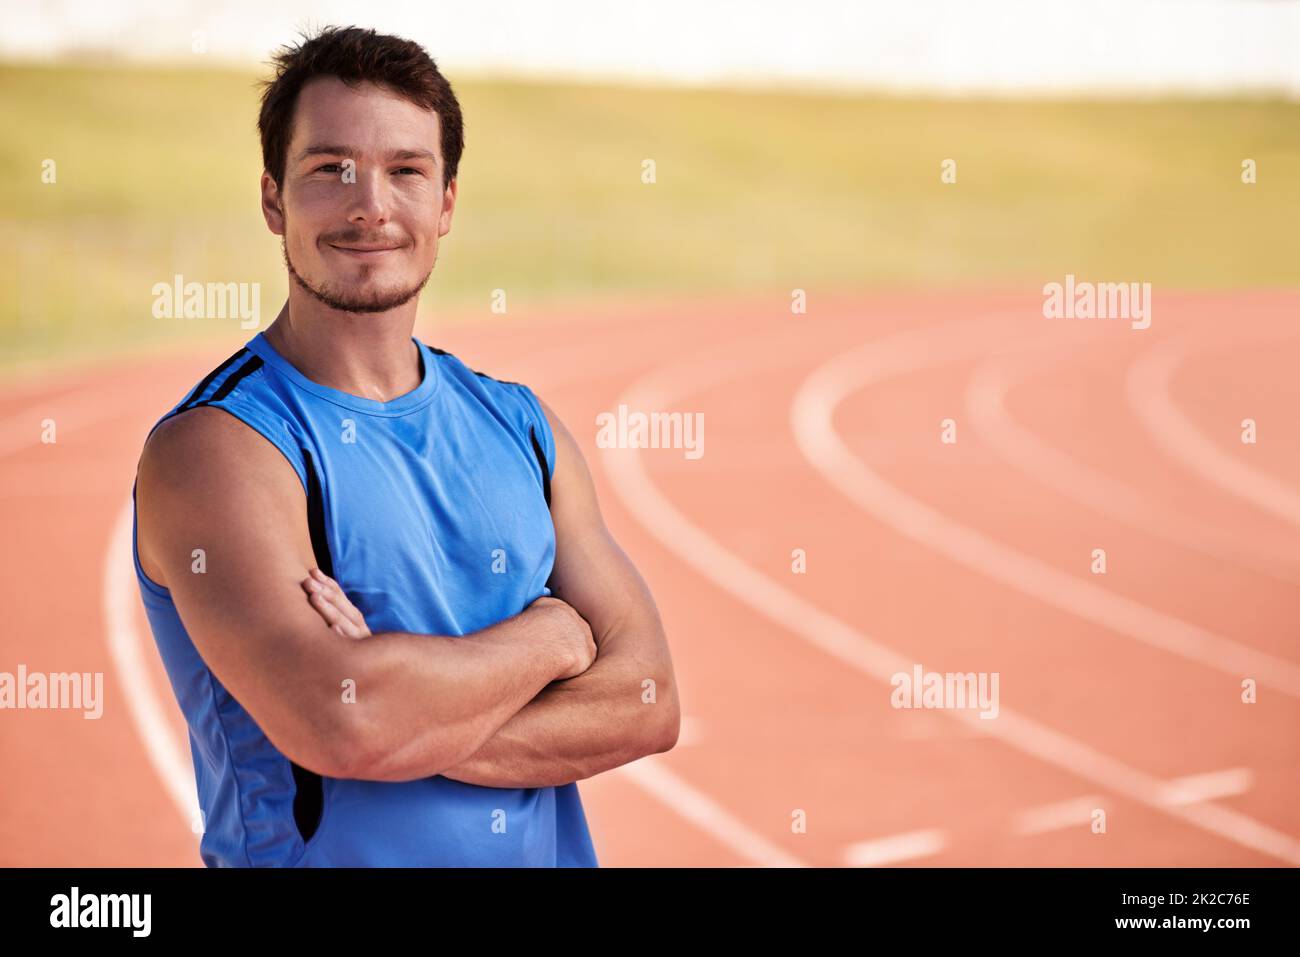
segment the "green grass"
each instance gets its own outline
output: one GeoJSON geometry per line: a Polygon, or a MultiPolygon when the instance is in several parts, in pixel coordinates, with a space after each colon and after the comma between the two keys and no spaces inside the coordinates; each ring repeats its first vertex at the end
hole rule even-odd
{"type": "MultiPolygon", "coordinates": [[[[1297,285],[1294,229],[1300,218],[1300,104],[1277,101],[973,101],[465,80],[456,84],[466,116],[467,136],[456,219],[425,297],[426,308],[487,315],[492,289],[505,288],[512,308],[579,299],[711,294],[917,287],[1036,285],[1065,274],[1196,289],[1297,285]],[[957,159],[958,183],[940,183],[940,161],[957,159]],[[1241,160],[1258,162],[1259,183],[1240,183],[1241,160]],[[642,160],[656,162],[657,183],[640,182],[642,160]]],[[[267,232],[257,207],[256,73],[111,67],[87,68],[0,65],[0,113],[9,121],[0,149],[0,371],[29,360],[90,355],[211,334],[219,320],[156,320],[150,287],[180,271],[187,279],[261,282],[264,325],[279,310],[286,288],[278,241],[267,232]],[[57,183],[41,183],[41,162],[57,161],[57,183]]]]}

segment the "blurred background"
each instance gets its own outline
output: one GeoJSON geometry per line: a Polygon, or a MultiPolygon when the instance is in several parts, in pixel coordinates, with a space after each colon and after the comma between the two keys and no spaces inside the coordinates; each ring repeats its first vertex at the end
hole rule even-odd
{"type": "Polygon", "coordinates": [[[1297,530],[1294,350],[1300,174],[1300,4],[1259,0],[841,3],[722,2],[477,4],[17,1],[0,13],[0,504],[8,530],[0,590],[21,619],[0,642],[0,669],[105,671],[106,716],[0,712],[0,864],[198,864],[186,814],[184,730],[140,611],[120,518],[145,433],[197,380],[253,334],[234,319],[154,319],[152,286],[172,279],[260,283],[263,329],[287,293],[280,249],[258,212],[257,85],[270,52],[312,26],[355,23],[421,41],[454,85],[467,120],[456,220],[420,306],[419,336],[496,375],[535,383],[587,447],[611,527],[650,581],[668,624],[689,718],[677,750],[581,784],[603,864],[1297,864],[1297,530]],[[881,651],[942,670],[1002,672],[1003,718],[975,723],[892,709],[881,651]],[[593,415],[630,396],[705,412],[711,446],[699,466],[656,452],[595,449],[593,415]],[[1043,285],[1066,277],[1153,284],[1157,305],[1149,337],[1100,322],[1051,327],[1041,313],[1043,285]],[[833,419],[844,445],[904,502],[864,479],[854,492],[821,432],[833,419]],[[979,365],[1046,336],[1055,359],[1011,371],[979,365]],[[1122,544],[1125,557],[1103,581],[1088,558],[1098,542],[1122,544]],[[1246,463],[1237,423],[1247,416],[1269,422],[1246,463]],[[962,438],[952,450],[939,443],[939,423],[952,415],[962,438]],[[58,449],[40,444],[44,418],[61,422],[58,449]],[[1267,688],[1252,709],[1240,700],[1243,678],[1267,688]],[[1123,824],[1097,833],[1097,807],[1123,824]],[[792,571],[794,549],[807,548],[808,572],[792,571]],[[491,310],[496,289],[508,290],[507,314],[491,310]],[[879,338],[885,359],[857,350],[879,338]]]}
{"type": "MultiPolygon", "coordinates": [[[[672,3],[619,11],[597,2],[475,4],[473,10],[380,3],[367,7],[367,24],[424,42],[453,81],[468,119],[461,218],[423,305],[483,307],[486,289],[505,286],[530,302],[685,293],[894,286],[998,285],[1063,272],[1110,274],[1134,269],[1152,282],[1202,288],[1285,284],[1294,277],[1293,231],[1298,200],[1296,6],[1277,2],[1021,3],[850,4],[821,1],[794,11],[781,3],[672,3]],[[1249,196],[1222,169],[1239,169],[1241,141],[1276,173],[1249,196]],[[961,190],[937,191],[937,163],[948,156],[962,160],[961,190]],[[652,191],[640,188],[643,157],[665,170],[652,191]]],[[[261,170],[255,123],[258,70],[270,51],[313,24],[350,22],[356,7],[347,3],[102,4],[52,1],[9,5],[1,43],[0,101],[9,131],[2,152],[4,241],[0,338],[5,366],[213,332],[210,325],[144,321],[139,291],[178,271],[261,281],[267,304],[284,294],[283,264],[251,195],[261,170]],[[54,188],[32,173],[48,157],[58,163],[54,188]],[[78,282],[63,274],[76,261],[78,282]]]]}

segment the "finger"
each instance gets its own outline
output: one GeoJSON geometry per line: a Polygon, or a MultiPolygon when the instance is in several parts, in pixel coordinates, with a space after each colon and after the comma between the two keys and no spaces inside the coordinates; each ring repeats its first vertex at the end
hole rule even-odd
{"type": "Polygon", "coordinates": [[[359,639],[369,636],[369,631],[363,625],[359,626],[346,617],[341,617],[337,623],[332,626],[336,632],[351,639],[359,639]]]}
{"type": "Polygon", "coordinates": [[[333,579],[320,573],[318,569],[313,569],[310,577],[301,583],[308,594],[320,594],[328,600],[334,608],[355,624],[360,624],[362,620],[360,613],[333,579]]]}
{"type": "Polygon", "coordinates": [[[313,604],[325,619],[328,626],[342,636],[352,639],[359,639],[369,636],[369,631],[359,627],[341,613],[337,607],[324,592],[312,592],[313,604]]]}
{"type": "Polygon", "coordinates": [[[366,627],[364,617],[342,590],[337,587],[327,591],[333,604],[358,628],[366,627]]]}
{"type": "Polygon", "coordinates": [[[322,615],[328,626],[340,634],[353,639],[359,639],[371,636],[371,632],[360,613],[350,604],[342,593],[333,594],[319,582],[313,579],[308,579],[301,583],[310,598],[312,606],[322,615]],[[359,620],[353,620],[339,604],[339,598],[347,605],[359,620]]]}
{"type": "Polygon", "coordinates": [[[341,622],[348,621],[322,592],[312,592],[309,597],[309,601],[314,609],[322,616],[328,626],[335,627],[341,622]]]}
{"type": "Polygon", "coordinates": [[[324,584],[312,578],[309,578],[300,583],[306,593],[309,597],[314,596],[319,596],[324,599],[337,612],[343,614],[343,609],[340,604],[324,584]]]}
{"type": "Polygon", "coordinates": [[[316,581],[321,584],[335,606],[350,620],[359,628],[365,628],[364,617],[348,598],[336,581],[317,568],[312,570],[316,581]]]}
{"type": "Polygon", "coordinates": [[[342,636],[353,640],[357,640],[366,637],[360,633],[356,626],[346,619],[341,619],[332,629],[342,636]]]}

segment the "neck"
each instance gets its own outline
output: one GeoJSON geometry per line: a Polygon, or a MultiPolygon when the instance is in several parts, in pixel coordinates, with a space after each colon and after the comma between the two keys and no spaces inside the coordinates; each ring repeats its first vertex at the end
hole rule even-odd
{"type": "Polygon", "coordinates": [[[320,384],[358,397],[387,402],[413,391],[420,385],[420,359],[418,349],[412,341],[416,308],[416,301],[386,313],[362,314],[340,312],[309,298],[296,289],[291,289],[289,298],[273,323],[265,330],[265,337],[276,351],[308,378],[320,384]]]}

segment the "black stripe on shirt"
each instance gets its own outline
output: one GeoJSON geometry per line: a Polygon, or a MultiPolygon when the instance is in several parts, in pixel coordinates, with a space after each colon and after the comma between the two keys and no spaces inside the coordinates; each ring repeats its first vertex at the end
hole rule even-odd
{"type": "MultiPolygon", "coordinates": [[[[323,813],[323,781],[320,775],[290,761],[296,787],[293,808],[295,823],[303,841],[308,842],[318,829],[323,813]]],[[[331,579],[334,573],[325,527],[322,487],[310,451],[301,448],[307,479],[307,507],[310,538],[317,565],[331,579]]]]}
{"type": "Polygon", "coordinates": [[[248,352],[247,348],[242,348],[231,356],[207,375],[186,398],[177,409],[178,412],[182,411],[204,393],[216,378],[248,352]]]}
{"type": "Polygon", "coordinates": [[[551,483],[548,463],[543,449],[537,437],[534,426],[530,425],[530,437],[535,456],[541,469],[544,497],[549,509],[551,503],[551,483]]]}
{"type": "MultiPolygon", "coordinates": [[[[238,384],[241,381],[249,375],[259,370],[265,364],[261,357],[254,356],[234,373],[229,376],[210,398],[194,403],[187,408],[196,408],[219,402],[228,396],[238,384]]],[[[183,407],[180,411],[187,411],[183,407]]]]}

